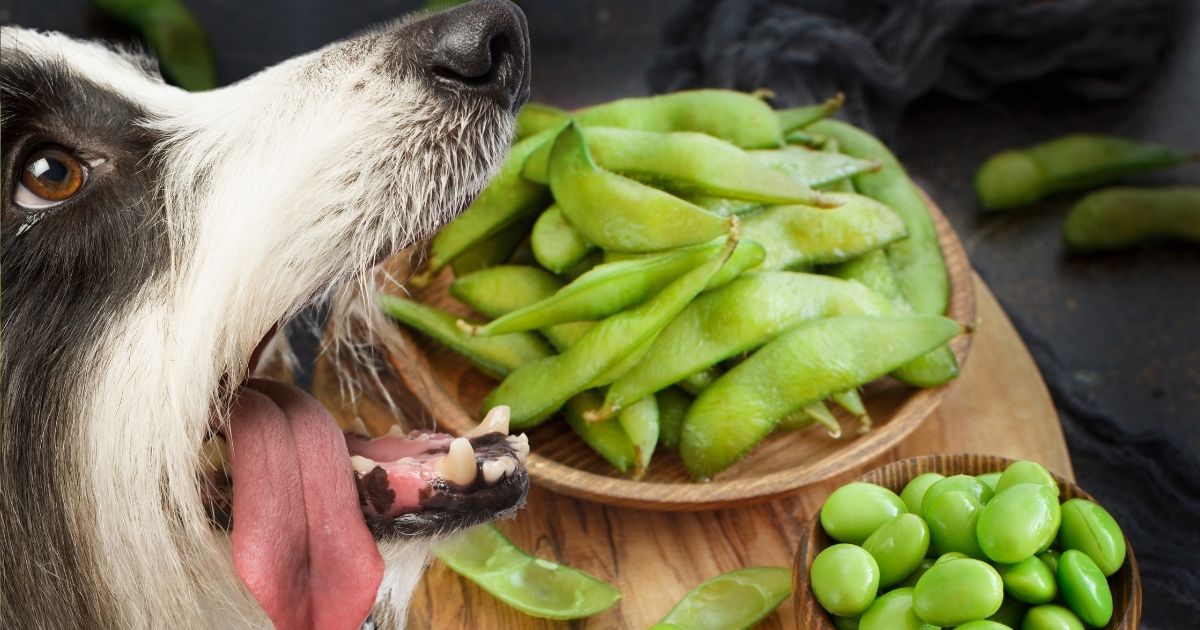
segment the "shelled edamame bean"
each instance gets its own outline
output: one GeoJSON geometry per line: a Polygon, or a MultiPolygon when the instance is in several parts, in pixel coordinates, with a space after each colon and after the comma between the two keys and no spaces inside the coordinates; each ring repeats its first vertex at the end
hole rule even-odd
{"type": "Polygon", "coordinates": [[[1075,498],[1059,504],[1059,485],[1045,468],[1033,461],[1019,461],[994,474],[995,489],[975,476],[926,473],[912,478],[898,495],[878,485],[855,481],[832,492],[821,509],[820,522],[825,533],[838,542],[817,554],[809,574],[813,596],[837,620],[861,615],[859,627],[897,628],[929,626],[971,628],[1100,628],[1108,624],[1114,613],[1112,591],[1107,579],[1125,564],[1125,539],[1112,515],[1090,500],[1075,498]]]}

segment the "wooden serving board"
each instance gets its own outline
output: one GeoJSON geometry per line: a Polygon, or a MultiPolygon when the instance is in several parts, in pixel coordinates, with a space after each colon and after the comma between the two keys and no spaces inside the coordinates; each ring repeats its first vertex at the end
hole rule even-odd
{"type": "MultiPolygon", "coordinates": [[[[505,629],[565,627],[602,628],[647,628],[665,615],[680,598],[702,581],[723,572],[752,565],[790,566],[805,524],[833,488],[886,461],[931,453],[974,452],[1037,460],[1061,476],[1074,478],[1056,412],[1040,374],[1012,325],[986,286],[976,278],[977,309],[980,325],[960,382],[947,396],[939,409],[904,441],[880,457],[860,463],[839,476],[772,502],[718,511],[692,512],[652,512],[590,503],[532,487],[527,507],[516,519],[498,525],[520,547],[538,556],[559,561],[615,583],[624,595],[622,601],[605,613],[572,624],[534,619],[513,610],[435,561],[415,592],[409,622],[410,629],[441,628],[505,629]]],[[[759,627],[766,628],[794,628],[789,600],[759,627]]]]}

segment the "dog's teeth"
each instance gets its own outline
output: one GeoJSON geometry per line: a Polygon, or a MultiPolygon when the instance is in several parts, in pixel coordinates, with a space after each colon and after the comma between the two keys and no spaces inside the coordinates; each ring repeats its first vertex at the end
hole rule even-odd
{"type": "Polygon", "coordinates": [[[482,465],[482,472],[486,483],[490,485],[496,483],[505,473],[506,468],[502,461],[498,460],[487,460],[482,465]]]}
{"type": "MultiPolygon", "coordinates": [[[[431,439],[431,435],[428,433],[419,433],[415,439],[418,441],[427,441],[431,439]]],[[[407,436],[407,434],[404,435],[407,436]]]]}
{"type": "Polygon", "coordinates": [[[401,427],[394,424],[390,426],[386,435],[387,437],[406,438],[408,434],[401,427]]]}
{"type": "Polygon", "coordinates": [[[519,463],[511,457],[506,456],[497,461],[502,462],[504,469],[504,476],[511,476],[516,470],[519,463]]]}
{"type": "Polygon", "coordinates": [[[501,405],[492,408],[478,426],[464,434],[467,437],[475,437],[492,433],[508,434],[511,414],[510,408],[505,405],[501,405]]]}
{"type": "Polygon", "coordinates": [[[372,437],[370,433],[367,429],[361,417],[356,417],[349,424],[348,430],[352,433],[362,437],[370,438],[372,437]]]}
{"type": "Polygon", "coordinates": [[[360,474],[367,474],[377,466],[376,462],[368,458],[361,456],[355,455],[350,457],[350,461],[353,469],[360,474]]]}
{"type": "Polygon", "coordinates": [[[477,472],[476,462],[473,449],[468,439],[461,437],[453,439],[446,455],[437,464],[437,468],[447,480],[460,485],[469,485],[475,480],[477,472]]]}
{"type": "Polygon", "coordinates": [[[514,437],[515,441],[527,444],[529,442],[527,434],[521,433],[514,437]]]}
{"type": "Polygon", "coordinates": [[[522,464],[526,462],[527,457],[530,450],[530,446],[527,441],[514,441],[511,445],[518,462],[522,464]]]}

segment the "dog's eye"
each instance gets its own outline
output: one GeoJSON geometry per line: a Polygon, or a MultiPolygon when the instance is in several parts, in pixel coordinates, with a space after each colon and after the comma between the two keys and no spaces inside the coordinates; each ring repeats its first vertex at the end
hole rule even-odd
{"type": "Polygon", "coordinates": [[[13,200],[19,205],[29,209],[41,209],[57,205],[77,194],[87,180],[88,172],[84,163],[63,148],[52,145],[44,145],[34,149],[26,158],[13,200]]]}

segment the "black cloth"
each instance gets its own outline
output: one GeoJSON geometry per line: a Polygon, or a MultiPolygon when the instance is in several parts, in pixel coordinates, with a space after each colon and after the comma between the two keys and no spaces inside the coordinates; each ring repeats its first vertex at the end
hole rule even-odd
{"type": "MultiPolygon", "coordinates": [[[[1132,95],[1154,71],[1187,4],[1181,0],[861,0],[695,0],[666,27],[664,46],[647,77],[654,92],[700,87],[726,87],[748,90],[769,86],[781,106],[813,103],[842,90],[848,97],[842,117],[888,137],[908,105],[927,93],[938,92],[965,99],[982,99],[1008,84],[1021,83],[1038,87],[1027,92],[1037,97],[1044,90],[1060,90],[1084,99],[1113,99],[1132,95]]],[[[1017,312],[1008,311],[1044,375],[1059,411],[1078,481],[1114,514],[1130,539],[1140,565],[1144,591],[1143,627],[1153,630],[1199,627],[1200,615],[1200,462],[1162,431],[1133,432],[1097,404],[1074,380],[1049,343],[1033,334],[1017,312]]]]}

